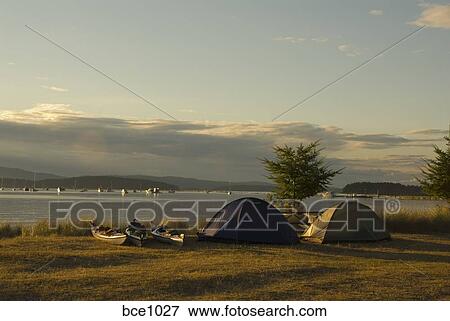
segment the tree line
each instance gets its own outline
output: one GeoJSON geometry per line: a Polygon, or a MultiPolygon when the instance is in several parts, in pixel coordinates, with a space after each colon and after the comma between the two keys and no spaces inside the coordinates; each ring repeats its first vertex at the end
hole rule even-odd
{"type": "Polygon", "coordinates": [[[400,196],[421,196],[425,194],[420,186],[410,185],[404,185],[399,183],[383,182],[376,183],[370,182],[357,182],[355,183],[348,184],[343,188],[342,192],[346,194],[370,194],[374,195],[379,194],[379,195],[400,196]]]}

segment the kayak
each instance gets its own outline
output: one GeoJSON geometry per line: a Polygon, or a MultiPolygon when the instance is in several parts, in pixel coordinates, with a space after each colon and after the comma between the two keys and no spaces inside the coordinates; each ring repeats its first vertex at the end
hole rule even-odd
{"type": "Polygon", "coordinates": [[[125,229],[125,233],[130,243],[139,247],[142,247],[145,242],[147,241],[148,237],[147,231],[145,226],[135,220],[125,229]]]}
{"type": "Polygon", "coordinates": [[[182,246],[184,242],[184,234],[180,234],[172,231],[170,231],[161,226],[155,228],[151,231],[151,235],[158,241],[162,242],[163,243],[173,244],[175,245],[182,246]]]}
{"type": "Polygon", "coordinates": [[[102,226],[102,225],[98,226],[93,223],[91,223],[91,232],[94,238],[112,244],[117,245],[121,245],[125,243],[127,239],[127,235],[111,228],[102,226]]]}
{"type": "Polygon", "coordinates": [[[130,227],[128,227],[125,229],[125,233],[127,238],[130,242],[132,244],[139,247],[142,247],[143,245],[147,240],[148,239],[147,234],[148,233],[144,232],[137,231],[130,227]]]}

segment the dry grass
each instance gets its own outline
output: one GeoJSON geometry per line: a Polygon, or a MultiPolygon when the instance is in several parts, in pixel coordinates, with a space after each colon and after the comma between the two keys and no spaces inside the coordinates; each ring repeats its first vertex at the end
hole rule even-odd
{"type": "Polygon", "coordinates": [[[435,233],[450,233],[450,207],[438,207],[427,210],[404,210],[397,214],[387,216],[387,229],[392,232],[407,233],[432,234],[435,233]]]}
{"type": "MultiPolygon", "coordinates": [[[[399,233],[414,233],[423,234],[446,233],[450,232],[450,208],[446,207],[436,207],[436,208],[425,210],[403,210],[398,214],[387,216],[387,227],[390,232],[399,233]]],[[[64,223],[59,223],[56,229],[50,229],[48,221],[41,221],[32,225],[20,225],[0,224],[0,239],[3,238],[15,237],[19,235],[26,236],[49,236],[53,235],[66,236],[86,236],[90,235],[89,223],[85,222],[83,229],[76,228],[68,222],[64,223]]],[[[167,222],[169,228],[182,230],[187,235],[195,235],[198,229],[188,229],[188,225],[183,222],[167,222]]],[[[199,225],[201,227],[206,223],[204,218],[199,225]]],[[[290,204],[285,204],[287,209],[290,204]]],[[[120,228],[125,229],[125,225],[120,228]]]]}
{"type": "Polygon", "coordinates": [[[450,300],[450,235],[414,235],[394,234],[392,241],[359,244],[321,245],[302,243],[295,246],[240,245],[199,242],[189,238],[186,245],[181,249],[150,241],[147,247],[114,246],[97,241],[90,237],[64,237],[58,236],[18,237],[0,240],[0,300],[201,300],[415,300],[450,300]]]}
{"type": "Polygon", "coordinates": [[[59,224],[56,228],[50,228],[48,221],[41,221],[34,224],[26,225],[18,225],[4,224],[0,225],[0,239],[5,238],[9,238],[18,236],[27,237],[36,237],[57,235],[60,236],[86,236],[90,235],[90,229],[88,223],[83,224],[83,228],[77,228],[68,222],[59,224]]]}
{"type": "MultiPolygon", "coordinates": [[[[22,225],[0,224],[0,239],[5,238],[9,238],[19,236],[29,237],[30,236],[34,237],[49,236],[89,236],[91,235],[89,222],[84,222],[82,228],[78,228],[68,222],[58,223],[57,228],[50,228],[48,221],[43,220],[34,224],[22,225]]],[[[167,227],[171,229],[178,229],[188,235],[195,235],[198,231],[196,228],[188,229],[188,225],[183,222],[168,222],[167,227]]],[[[126,229],[126,224],[119,227],[122,231],[126,229]]],[[[146,227],[150,229],[150,226],[146,227]]],[[[106,225],[111,226],[106,223],[106,225]]]]}

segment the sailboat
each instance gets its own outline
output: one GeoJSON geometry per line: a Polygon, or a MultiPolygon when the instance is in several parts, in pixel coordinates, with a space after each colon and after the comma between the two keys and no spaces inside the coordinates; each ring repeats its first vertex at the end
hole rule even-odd
{"type": "Polygon", "coordinates": [[[31,192],[35,192],[37,191],[36,186],[36,173],[34,172],[33,184],[33,188],[30,189],[31,192]]]}
{"type": "Polygon", "coordinates": [[[110,187],[106,189],[106,192],[113,192],[112,184],[113,185],[111,180],[110,185],[110,187]]]}

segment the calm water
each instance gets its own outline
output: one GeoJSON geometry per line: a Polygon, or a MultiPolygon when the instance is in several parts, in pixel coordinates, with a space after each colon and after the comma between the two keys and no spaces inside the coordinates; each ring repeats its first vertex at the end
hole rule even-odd
{"type": "Polygon", "coordinates": [[[261,198],[265,198],[266,193],[260,193],[256,192],[252,193],[234,192],[230,196],[226,193],[185,192],[169,193],[161,193],[156,197],[151,195],[147,196],[144,192],[130,193],[123,198],[119,191],[99,193],[95,191],[83,192],[84,193],[67,191],[63,192],[59,195],[54,191],[22,192],[24,191],[0,191],[0,223],[30,223],[49,218],[49,202],[62,201],[81,201],[85,200],[92,201],[109,201],[120,202],[125,201],[129,202],[136,201],[144,201],[155,200],[162,204],[169,200],[215,200],[227,202],[243,197],[248,197],[252,196],[261,198]]]}
{"type": "MultiPolygon", "coordinates": [[[[156,200],[162,204],[168,200],[221,200],[228,202],[239,198],[253,196],[265,199],[266,193],[262,192],[259,193],[255,192],[248,193],[238,192],[233,192],[231,196],[224,193],[215,193],[193,192],[161,193],[158,197],[148,196],[144,193],[131,193],[122,198],[121,192],[99,193],[92,191],[82,193],[66,191],[59,195],[54,191],[25,192],[19,191],[0,191],[0,223],[30,223],[49,218],[49,202],[60,201],[79,201],[83,200],[100,201],[135,201],[156,200]]],[[[441,205],[442,206],[448,206],[445,201],[413,200],[404,200],[400,202],[402,208],[411,209],[426,209],[441,205]]],[[[362,199],[362,201],[370,206],[373,201],[370,199],[362,199]]],[[[304,202],[308,205],[317,199],[312,198],[304,202]]]]}

